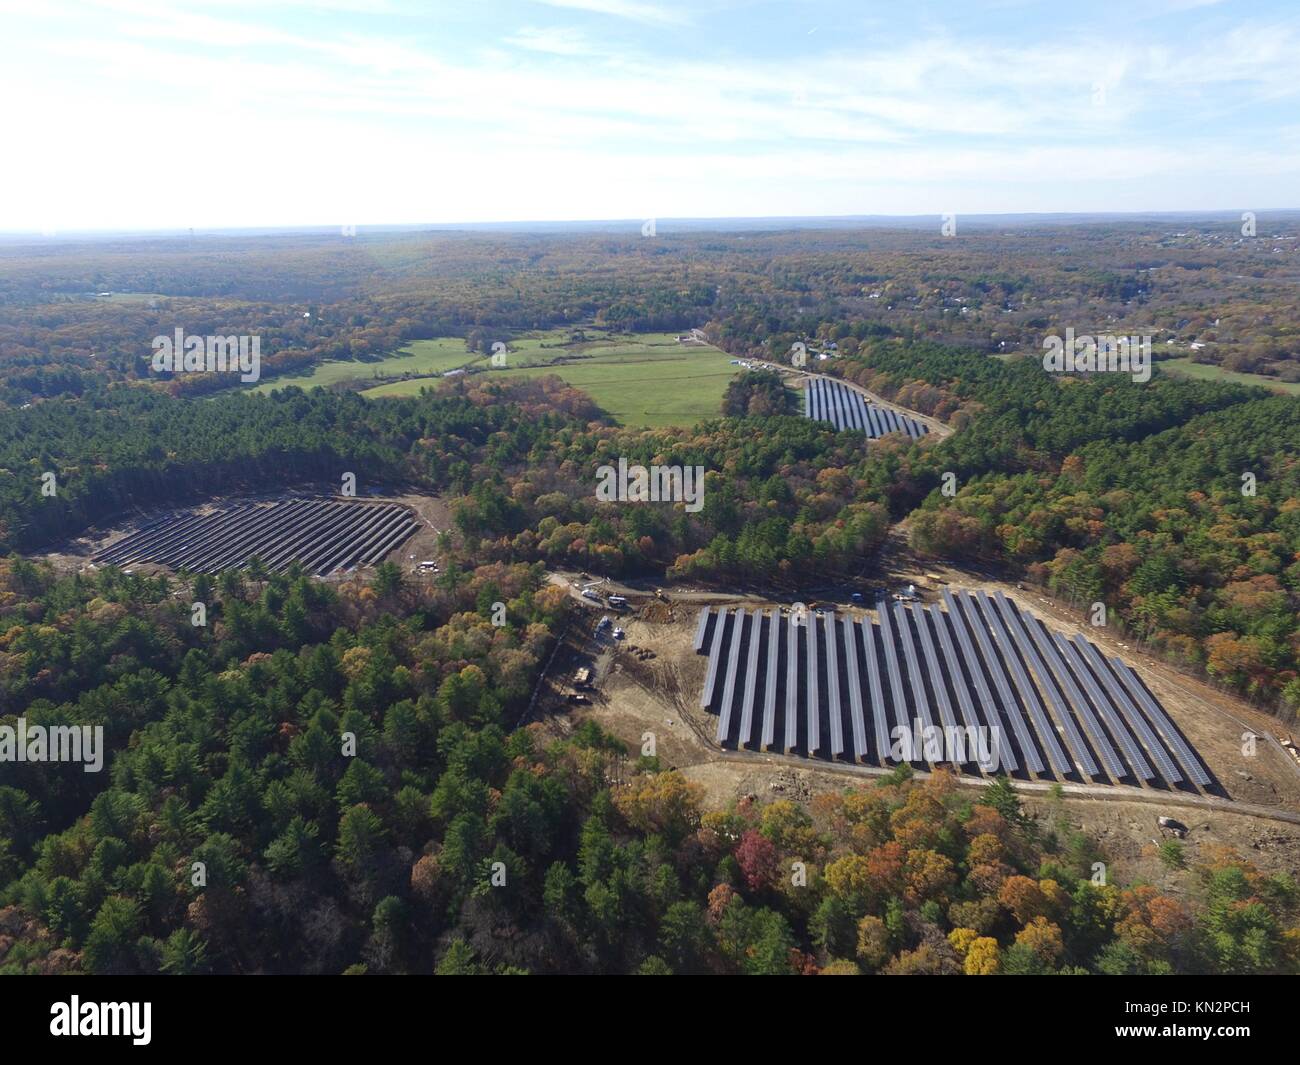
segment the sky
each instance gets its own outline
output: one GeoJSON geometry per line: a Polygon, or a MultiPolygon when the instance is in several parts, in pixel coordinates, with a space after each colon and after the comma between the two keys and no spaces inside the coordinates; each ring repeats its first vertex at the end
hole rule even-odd
{"type": "Polygon", "coordinates": [[[148,229],[699,217],[1225,210],[1300,208],[1300,5],[1291,0],[1109,0],[1029,2],[653,0],[91,0],[0,0],[0,85],[6,160],[0,168],[0,230],[148,229]]]}

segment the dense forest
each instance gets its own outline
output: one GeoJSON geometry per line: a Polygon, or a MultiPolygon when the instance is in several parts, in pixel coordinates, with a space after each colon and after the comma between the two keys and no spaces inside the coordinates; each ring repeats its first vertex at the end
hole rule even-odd
{"type": "Polygon", "coordinates": [[[1254,389],[1158,378],[1139,385],[1118,374],[1087,379],[1054,379],[1031,359],[1001,361],[934,346],[876,342],[836,368],[849,379],[962,427],[960,432],[914,458],[911,469],[931,490],[908,522],[912,544],[936,557],[1001,564],[1080,606],[1103,601],[1131,634],[1185,668],[1197,669],[1294,719],[1300,701],[1300,402],[1254,389]],[[956,494],[949,499],[939,488],[943,472],[956,474],[956,494]]]}
{"type": "Polygon", "coordinates": [[[838,433],[790,413],[790,398],[769,373],[742,373],[723,399],[726,416],[682,432],[612,426],[588,398],[554,378],[499,381],[486,374],[454,379],[415,398],[368,402],[353,394],[285,389],[268,396],[234,393],[191,404],[128,385],[100,387],[80,398],[41,402],[0,419],[0,543],[29,551],[137,509],[200,500],[216,493],[309,482],[329,488],[351,471],[365,490],[406,482],[453,498],[456,560],[538,561],[620,575],[650,574],[795,587],[812,560],[821,577],[855,576],[895,522],[905,522],[913,544],[933,556],[1001,565],[1082,606],[1101,600],[1133,637],[1292,718],[1300,706],[1300,534],[1295,501],[1300,495],[1300,403],[1256,389],[1160,377],[1141,385],[1119,375],[1055,379],[1031,359],[997,360],[959,349],[895,339],[875,339],[830,364],[833,372],[958,429],[946,440],[883,441],[866,448],[862,433],[838,433]],[[595,470],[612,455],[642,464],[701,465],[706,472],[701,511],[600,504],[594,496],[595,470]],[[955,477],[956,495],[943,495],[944,474],[955,477]],[[57,495],[43,492],[47,472],[56,477],[57,495]]]}
{"type": "MultiPolygon", "coordinates": [[[[233,573],[183,589],[212,601],[209,625],[196,627],[168,581],[106,569],[87,580],[12,559],[0,567],[0,670],[8,711],[41,722],[102,725],[111,757],[107,773],[6,764],[0,797],[0,972],[185,973],[336,972],[891,973],[1294,973],[1300,966],[1296,884],[1225,852],[1198,869],[1195,899],[1179,900],[1150,885],[1119,886],[1097,876],[1098,849],[1053,803],[1031,818],[1004,781],[973,795],[942,774],[917,784],[903,771],[877,784],[819,796],[810,806],[746,800],[706,813],[698,786],[585,724],[561,741],[513,724],[568,599],[534,567],[493,565],[444,577],[435,588],[407,589],[394,569],[335,590],[292,573],[261,580],[233,573]],[[495,601],[508,604],[504,626],[490,620],[495,601]]],[[[1185,861],[1176,840],[1161,852],[1171,868],[1185,861]]]]}
{"type": "MultiPolygon", "coordinates": [[[[0,761],[0,972],[457,972],[1042,973],[1284,972],[1300,968],[1297,885],[1225,852],[1195,868],[1190,896],[1093,880],[1100,851],[1056,801],[1025,811],[1005,781],[974,794],[940,775],[921,784],[904,774],[801,804],[745,800],[714,810],[685,775],[633,754],[589,723],[564,734],[519,722],[541,664],[568,622],[569,600],[545,580],[548,567],[788,592],[864,574],[891,533],[924,555],[1028,580],[1080,608],[1099,601],[1130,638],[1292,720],[1300,707],[1300,402],[1259,389],[1157,376],[1141,385],[1119,375],[1051,377],[1028,351],[1063,322],[1149,323],[1204,358],[1288,377],[1296,364],[1294,302],[1276,297],[1295,265],[1267,238],[1243,243],[1232,228],[1121,224],[975,231],[957,241],[906,230],[697,234],[392,234],[353,239],[304,236],[0,247],[0,708],[0,725],[74,723],[104,728],[105,772],[0,761]],[[837,348],[818,368],[948,424],[952,434],[875,441],[802,418],[795,395],[773,371],[737,373],[715,417],[681,430],[625,427],[560,378],[449,377],[413,397],[370,401],[346,390],[241,392],[203,375],[164,384],[148,371],[148,337],[172,331],[262,334],[265,376],[329,358],[376,358],[413,339],[456,334],[478,349],[495,332],[587,324],[634,330],[699,329],[729,352],[784,361],[797,340],[837,348]],[[439,541],[442,576],[413,587],[393,565],[337,586],[265,571],[149,578],[108,568],[76,576],[31,557],[160,509],[290,486],[332,493],[350,472],[362,494],[410,489],[443,497],[452,519],[439,541]],[[597,468],[622,458],[630,464],[704,467],[702,508],[621,506],[596,498],[597,468]],[[190,602],[207,603],[207,624],[193,625],[190,602]]],[[[1174,843],[1160,851],[1171,870],[1184,862],[1174,843]]]]}

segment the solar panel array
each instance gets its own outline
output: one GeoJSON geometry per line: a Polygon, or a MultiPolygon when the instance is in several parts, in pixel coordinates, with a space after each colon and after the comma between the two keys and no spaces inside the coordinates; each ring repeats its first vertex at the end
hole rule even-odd
{"type": "Polygon", "coordinates": [[[811,419],[829,422],[838,430],[862,430],[873,440],[893,432],[901,432],[915,439],[929,433],[928,427],[919,421],[897,411],[868,402],[862,394],[832,378],[810,377],[807,384],[805,414],[811,419]]]}
{"type": "Polygon", "coordinates": [[[138,563],[151,563],[211,574],[244,567],[255,556],[272,572],[281,572],[297,561],[309,573],[320,576],[378,562],[413,534],[420,524],[412,511],[404,505],[305,497],[243,503],[207,513],[186,512],[169,514],[132,533],[93,557],[96,563],[123,566],[138,563]]]}
{"type": "Polygon", "coordinates": [[[696,628],[695,647],[709,659],[700,706],[718,714],[716,742],[730,748],[777,751],[830,760],[885,765],[908,761],[915,765],[955,764],[968,773],[1007,773],[1043,779],[1190,789],[1212,787],[1214,780],[1158,702],[1127,664],[1106,657],[1082,635],[1065,639],[1001,594],[944,592],[945,607],[877,602],[875,619],[822,611],[794,617],[782,609],[704,608],[696,628]]]}

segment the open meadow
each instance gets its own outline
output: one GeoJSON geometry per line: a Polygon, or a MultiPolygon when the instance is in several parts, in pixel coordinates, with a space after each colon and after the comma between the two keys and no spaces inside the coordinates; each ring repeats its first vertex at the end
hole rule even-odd
{"type": "MultiPolygon", "coordinates": [[[[588,340],[560,346],[553,334],[511,340],[507,368],[488,370],[493,374],[508,376],[534,376],[551,373],[589,394],[604,410],[624,424],[649,427],[686,426],[718,414],[727,383],[739,369],[725,352],[706,344],[679,344],[674,333],[659,333],[612,336],[587,332],[588,340]]],[[[413,395],[437,382],[433,378],[410,378],[377,386],[361,393],[370,398],[413,395]]]]}

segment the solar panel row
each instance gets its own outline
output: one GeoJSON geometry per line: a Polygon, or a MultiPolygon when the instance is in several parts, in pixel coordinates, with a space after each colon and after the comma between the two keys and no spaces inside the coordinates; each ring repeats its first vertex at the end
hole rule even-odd
{"type": "Polygon", "coordinates": [[[773,743],[775,730],[777,685],[778,676],[780,616],[778,610],[773,610],[769,618],[767,643],[766,688],[764,705],[763,728],[760,745],[761,749],[769,749],[773,743]]]}
{"type": "Polygon", "coordinates": [[[818,674],[818,658],[817,627],[813,616],[805,615],[803,622],[807,645],[807,696],[805,704],[807,722],[805,736],[809,753],[816,753],[821,747],[820,724],[820,690],[818,674]]]}
{"type": "MultiPolygon", "coordinates": [[[[717,742],[746,748],[772,750],[780,734],[785,752],[889,765],[900,725],[911,736],[992,736],[1001,770],[1062,779],[1079,772],[1096,781],[1160,781],[1171,787],[1189,780],[1204,788],[1213,782],[1172,722],[1124,663],[1105,660],[1091,643],[1079,636],[1067,641],[1000,594],[944,592],[946,608],[876,603],[877,621],[819,612],[795,618],[779,610],[716,609],[700,613],[694,644],[710,658],[700,705],[718,713],[717,742]]],[[[976,763],[972,748],[947,749],[939,759],[929,747],[911,753],[911,761],[976,763]]]]}
{"type": "Polygon", "coordinates": [[[1030,771],[1041,775],[1046,769],[1036,746],[1029,737],[1028,730],[1011,690],[1005,668],[994,647],[990,636],[978,613],[973,599],[963,595],[961,602],[965,615],[956,610],[951,593],[945,592],[945,597],[953,617],[959,619],[974,635],[985,664],[993,678],[998,697],[997,706],[1001,714],[1001,720],[1009,726],[1020,748],[1021,756],[1030,771]]]}
{"type": "MultiPolygon", "coordinates": [[[[1113,781],[1119,781],[1128,774],[1092,709],[1072,682],[1051,645],[1050,640],[1045,640],[1033,617],[1024,617],[1022,638],[1027,652],[1034,656],[1035,668],[1044,684],[1052,694],[1060,720],[1071,722],[1073,743],[1080,759],[1084,760],[1087,749],[1073,722],[1081,723],[1090,743],[1091,748],[1101,760],[1113,781]],[[1059,680],[1061,688],[1056,687],[1059,680]]],[[[1084,762],[1084,767],[1090,776],[1100,779],[1100,771],[1084,762]]]]}
{"type": "Polygon", "coordinates": [[[714,615],[710,608],[705,607],[700,610],[694,641],[694,652],[699,653],[703,648],[710,620],[714,615]]]}
{"type": "Polygon", "coordinates": [[[834,612],[826,612],[823,616],[825,631],[827,689],[827,705],[831,736],[831,757],[837,757],[844,752],[844,743],[842,723],[842,709],[840,700],[838,638],[834,612]]]}
{"type": "Polygon", "coordinates": [[[932,728],[934,724],[930,709],[924,681],[924,676],[920,668],[907,615],[900,603],[893,603],[893,618],[897,631],[900,635],[911,689],[913,696],[913,707],[924,728],[932,728]]]}
{"type": "Polygon", "coordinates": [[[752,729],[754,701],[758,676],[759,655],[761,642],[761,632],[764,620],[762,612],[755,609],[752,615],[750,630],[748,656],[740,731],[738,741],[739,746],[749,746],[752,729]]]}
{"type": "MultiPolygon", "coordinates": [[[[943,617],[956,636],[962,659],[973,688],[965,691],[964,713],[972,690],[989,723],[995,725],[998,721],[997,705],[988,687],[984,673],[976,656],[966,624],[950,595],[945,594],[949,609],[946,614],[934,608],[936,615],[943,617]]],[[[1011,772],[1019,768],[1010,741],[1001,744],[1001,760],[1011,772]]],[[[970,719],[978,722],[975,712],[975,703],[969,705],[970,719]]],[[[954,678],[959,675],[954,669],[954,678]]],[[[959,694],[964,690],[958,687],[959,694]]]]}
{"type": "Polygon", "coordinates": [[[808,381],[806,396],[806,414],[810,419],[829,422],[838,430],[857,430],[865,432],[872,440],[890,433],[901,432],[914,439],[919,438],[930,431],[922,422],[889,408],[869,403],[862,394],[835,379],[812,376],[808,381]]]}
{"type": "Polygon", "coordinates": [[[890,748],[889,738],[890,728],[887,717],[874,625],[866,617],[860,622],[864,660],[867,668],[870,709],[876,744],[877,760],[883,764],[885,760],[885,754],[890,748]]]}
{"type": "Polygon", "coordinates": [[[853,618],[846,616],[841,618],[842,640],[845,655],[846,673],[851,712],[851,723],[855,755],[860,759],[867,757],[867,746],[864,710],[862,696],[863,691],[859,666],[859,642],[856,631],[857,622],[853,618]]]}
{"type": "MultiPolygon", "coordinates": [[[[1082,703],[1084,694],[1091,700],[1093,707],[1101,716],[1112,736],[1118,743],[1129,765],[1144,780],[1151,780],[1155,775],[1142,751],[1125,725],[1120,714],[1102,694],[1095,680],[1083,666],[1072,646],[1064,641],[1059,634],[1048,634],[1049,646],[1054,646],[1057,656],[1084,686],[1083,694],[1071,682],[1072,697],[1082,703]]],[[[1163,778],[1175,782],[1181,775],[1171,776],[1166,771],[1163,778]]]]}
{"type": "Polygon", "coordinates": [[[940,721],[945,728],[956,728],[957,724],[944,682],[944,675],[938,660],[933,639],[927,620],[927,612],[921,608],[914,608],[909,611],[917,631],[918,640],[939,712],[940,721]]]}
{"type": "MultiPolygon", "coordinates": [[[[1061,643],[1063,651],[1073,652],[1072,666],[1085,681],[1093,680],[1093,689],[1098,679],[1113,704],[1118,707],[1126,720],[1140,736],[1147,750],[1157,763],[1164,780],[1175,783],[1183,779],[1183,775],[1167,754],[1163,746],[1155,736],[1146,720],[1104,665],[1101,657],[1089,642],[1076,635],[1072,644],[1061,643]]],[[[1101,695],[1094,690],[1092,694],[1095,702],[1101,695]]],[[[1057,640],[1061,641],[1059,634],[1054,634],[1057,640]]]]}
{"type": "Polygon", "coordinates": [[[1195,754],[1159,704],[1152,698],[1130,667],[1118,658],[1110,658],[1109,663],[1129,694],[1139,702],[1163,737],[1176,754],[1180,763],[1190,779],[1203,788],[1213,783],[1195,754]]]}
{"type": "MultiPolygon", "coordinates": [[[[1015,645],[997,615],[992,599],[981,593],[977,601],[985,621],[1002,651],[1002,659],[1009,667],[1023,706],[1028,712],[1053,769],[1063,775],[1074,769],[1054,731],[1038,692],[1015,651],[1015,645]]],[[[1074,735],[1069,738],[1074,742],[1075,754],[1089,776],[1096,776],[1096,768],[1082,742],[1074,735]]],[[[1072,721],[1066,730],[1074,726],[1072,721]]]]}
{"type": "Polygon", "coordinates": [[[270,572],[282,572],[297,562],[309,573],[322,576],[375,563],[409,537],[420,525],[414,513],[401,504],[320,498],[293,498],[237,504],[208,513],[173,513],[144,526],[94,556],[95,563],[121,565],[144,562],[210,574],[247,566],[256,557],[270,572]]]}
{"type": "Polygon", "coordinates": [[[735,611],[735,630],[731,640],[728,665],[721,705],[717,736],[717,742],[722,743],[729,737],[733,702],[740,651],[745,637],[746,612],[742,607],[735,611]]]}

